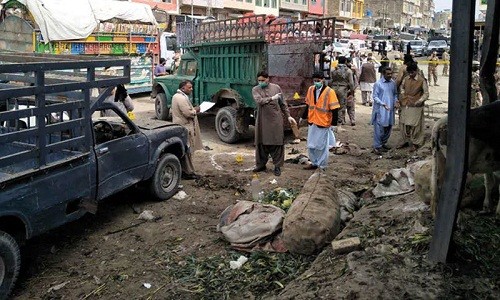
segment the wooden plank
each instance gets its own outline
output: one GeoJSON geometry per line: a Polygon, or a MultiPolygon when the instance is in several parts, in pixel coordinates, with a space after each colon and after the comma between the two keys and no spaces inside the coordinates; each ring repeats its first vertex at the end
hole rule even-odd
{"type": "Polygon", "coordinates": [[[499,39],[500,17],[500,3],[496,0],[489,0],[487,4],[488,5],[485,22],[486,26],[485,25],[481,57],[481,65],[480,78],[481,76],[480,84],[483,97],[483,105],[497,100],[497,94],[494,75],[496,70],[496,63],[498,51],[499,39]]]}
{"type": "Polygon", "coordinates": [[[474,28],[475,1],[453,0],[453,6],[452,29],[451,62],[448,109],[448,140],[447,157],[444,182],[439,199],[438,207],[428,259],[433,262],[446,262],[459,205],[464,187],[468,160],[468,120],[470,103],[471,79],[472,44],[474,28]]]}

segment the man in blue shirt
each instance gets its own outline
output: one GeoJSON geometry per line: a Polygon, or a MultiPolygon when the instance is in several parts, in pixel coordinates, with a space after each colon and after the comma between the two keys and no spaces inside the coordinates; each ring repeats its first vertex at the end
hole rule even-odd
{"type": "Polygon", "coordinates": [[[390,149],[390,147],[386,145],[391,133],[392,127],[395,121],[395,110],[399,105],[397,97],[398,95],[396,84],[392,78],[392,68],[387,67],[382,70],[383,76],[375,83],[373,91],[373,97],[374,103],[372,112],[371,123],[374,127],[374,131],[373,152],[378,155],[390,149]]]}
{"type": "Polygon", "coordinates": [[[164,58],[160,58],[160,63],[157,65],[156,66],[154,70],[154,76],[162,76],[166,75],[166,66],[165,68],[166,60],[164,58]]]}

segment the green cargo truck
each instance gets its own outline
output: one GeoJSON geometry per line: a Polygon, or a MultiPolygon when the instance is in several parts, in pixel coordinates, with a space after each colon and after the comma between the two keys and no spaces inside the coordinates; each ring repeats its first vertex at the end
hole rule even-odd
{"type": "Polygon", "coordinates": [[[297,117],[304,108],[303,102],[308,86],[312,85],[311,76],[315,70],[323,70],[322,52],[326,45],[333,42],[335,18],[328,18],[290,22],[277,19],[270,21],[263,15],[196,24],[182,23],[177,25],[178,45],[185,50],[179,66],[174,74],[155,78],[152,96],[155,100],[156,117],[165,121],[169,115],[172,97],[176,92],[180,82],[187,79],[193,81],[194,89],[191,100],[195,106],[205,101],[216,103],[208,112],[216,114],[215,125],[219,138],[226,143],[234,143],[248,131],[249,126],[254,124],[254,114],[255,106],[251,91],[256,84],[256,74],[263,69],[269,73],[271,82],[279,84],[283,91],[283,95],[289,106],[292,116],[297,117]]]}

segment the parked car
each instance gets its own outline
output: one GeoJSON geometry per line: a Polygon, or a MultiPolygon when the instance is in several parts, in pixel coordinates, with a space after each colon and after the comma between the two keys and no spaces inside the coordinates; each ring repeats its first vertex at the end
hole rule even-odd
{"type": "Polygon", "coordinates": [[[434,40],[430,41],[426,48],[426,55],[428,56],[432,54],[432,52],[436,51],[439,58],[441,58],[444,51],[449,51],[450,48],[446,40],[434,40]]]}
{"type": "Polygon", "coordinates": [[[414,54],[416,56],[423,56],[426,54],[426,50],[427,42],[422,40],[413,40],[409,41],[409,42],[411,46],[411,50],[414,54]]]}
{"type": "Polygon", "coordinates": [[[187,129],[179,125],[162,121],[154,122],[149,121],[142,126],[136,124],[112,102],[103,102],[114,86],[130,82],[130,74],[102,77],[96,74],[96,68],[115,67],[130,71],[131,60],[103,59],[61,56],[0,53],[0,78],[16,78],[15,82],[0,85],[0,201],[0,299],[7,299],[18,276],[21,262],[20,247],[26,240],[81,217],[88,212],[96,212],[98,204],[105,198],[142,182],[149,188],[153,197],[159,200],[168,199],[177,192],[182,172],[180,160],[189,150],[187,129]],[[85,70],[73,76],[71,85],[62,73],[67,69],[85,70]],[[117,117],[97,117],[102,110],[112,110],[117,117]],[[91,88],[105,88],[103,92],[96,98],[90,96],[91,88]],[[50,84],[37,83],[36,77],[50,80],[50,84]],[[24,70],[24,75],[19,75],[18,70],[24,70]]]}

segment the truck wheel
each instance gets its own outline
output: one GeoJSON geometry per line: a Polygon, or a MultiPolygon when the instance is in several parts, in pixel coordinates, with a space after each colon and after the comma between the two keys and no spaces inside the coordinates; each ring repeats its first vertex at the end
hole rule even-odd
{"type": "Polygon", "coordinates": [[[220,109],[217,113],[215,122],[217,133],[219,137],[223,142],[230,143],[234,143],[240,139],[240,135],[236,129],[237,116],[237,112],[235,108],[228,106],[220,109]]]}
{"type": "Polygon", "coordinates": [[[166,97],[165,93],[158,93],[155,99],[155,107],[156,117],[161,120],[167,120],[167,119],[169,115],[169,109],[167,105],[166,97]]]}
{"type": "Polygon", "coordinates": [[[13,287],[18,276],[21,262],[20,259],[20,252],[19,247],[16,241],[8,234],[0,230],[0,299],[7,299],[10,292],[13,287]]]}
{"type": "Polygon", "coordinates": [[[164,200],[168,199],[174,195],[177,191],[181,178],[181,165],[179,159],[175,155],[171,154],[164,154],[159,160],[155,171],[151,180],[150,187],[151,192],[153,196],[160,200],[164,200]]]}

